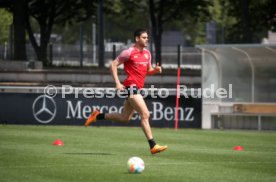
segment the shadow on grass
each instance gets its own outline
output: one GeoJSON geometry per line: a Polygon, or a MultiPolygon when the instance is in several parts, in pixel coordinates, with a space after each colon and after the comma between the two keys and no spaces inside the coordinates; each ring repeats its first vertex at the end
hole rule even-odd
{"type": "Polygon", "coordinates": [[[102,156],[107,155],[113,155],[115,154],[107,153],[65,153],[63,154],[70,155],[98,155],[102,156]]]}

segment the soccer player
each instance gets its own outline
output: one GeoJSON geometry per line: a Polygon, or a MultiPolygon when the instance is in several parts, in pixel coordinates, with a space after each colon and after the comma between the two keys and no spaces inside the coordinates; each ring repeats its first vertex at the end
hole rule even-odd
{"type": "Polygon", "coordinates": [[[142,96],[139,91],[139,89],[143,88],[146,75],[151,75],[162,72],[162,68],[158,65],[154,68],[152,67],[151,62],[151,54],[146,48],[148,45],[148,33],[146,29],[139,29],[134,32],[134,36],[135,44],[127,49],[122,51],[116,59],[112,61],[110,68],[112,76],[113,77],[118,91],[127,91],[128,95],[127,99],[124,102],[124,108],[123,113],[101,113],[97,110],[93,111],[90,116],[85,123],[85,126],[87,126],[94,122],[98,120],[109,120],[121,122],[129,122],[133,115],[134,111],[137,111],[141,118],[141,126],[150,146],[150,153],[155,154],[161,152],[167,149],[167,146],[162,146],[157,144],[153,138],[153,136],[149,122],[150,114],[145,102],[142,96]],[[122,85],[119,79],[117,72],[117,67],[123,63],[125,72],[127,76],[122,85]]]}

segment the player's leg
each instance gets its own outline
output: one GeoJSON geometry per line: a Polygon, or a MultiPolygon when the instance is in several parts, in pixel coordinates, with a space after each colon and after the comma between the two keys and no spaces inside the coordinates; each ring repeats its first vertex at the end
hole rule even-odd
{"type": "Polygon", "coordinates": [[[146,104],[142,96],[143,95],[137,94],[135,95],[131,95],[128,100],[133,108],[135,110],[138,112],[141,118],[141,126],[143,130],[145,135],[148,140],[150,146],[150,150],[152,154],[155,154],[163,151],[167,149],[167,146],[161,146],[155,143],[152,133],[149,121],[150,115],[146,104]]]}
{"type": "Polygon", "coordinates": [[[101,113],[97,110],[93,111],[88,119],[86,120],[85,125],[86,126],[90,125],[92,123],[97,121],[98,120],[110,120],[115,121],[128,123],[127,122],[132,118],[134,111],[127,98],[124,103],[124,108],[123,113],[101,113]]]}
{"type": "Polygon", "coordinates": [[[152,133],[149,122],[149,119],[150,115],[147,107],[142,96],[143,95],[137,94],[133,95],[131,95],[128,99],[133,109],[137,111],[139,114],[141,118],[141,125],[147,139],[149,140],[153,138],[152,133]]]}
{"type": "Polygon", "coordinates": [[[103,117],[107,120],[110,120],[115,121],[122,122],[126,123],[130,121],[128,120],[131,120],[132,116],[133,116],[134,110],[130,104],[128,99],[126,99],[124,103],[124,108],[123,113],[109,113],[105,114],[105,117],[103,117]]]}

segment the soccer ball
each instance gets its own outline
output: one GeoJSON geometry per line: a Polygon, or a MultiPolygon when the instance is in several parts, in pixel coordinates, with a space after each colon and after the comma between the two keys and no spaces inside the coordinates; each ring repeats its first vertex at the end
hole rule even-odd
{"type": "Polygon", "coordinates": [[[129,159],[127,163],[127,166],[129,173],[142,173],[145,168],[145,166],[144,162],[141,158],[137,157],[133,157],[129,158],[129,159]]]}

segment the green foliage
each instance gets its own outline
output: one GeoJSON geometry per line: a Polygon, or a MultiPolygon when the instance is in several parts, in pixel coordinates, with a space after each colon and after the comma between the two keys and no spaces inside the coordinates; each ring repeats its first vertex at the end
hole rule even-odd
{"type": "Polygon", "coordinates": [[[275,8],[276,4],[274,0],[262,0],[258,1],[250,0],[242,0],[238,1],[234,0],[225,0],[220,3],[224,3],[223,14],[225,18],[232,20],[227,24],[222,24],[226,32],[225,35],[226,42],[231,43],[260,43],[263,37],[267,37],[267,33],[269,30],[273,31],[276,23],[275,16],[275,8]]]}
{"type": "Polygon", "coordinates": [[[144,28],[148,28],[149,26],[149,16],[147,10],[146,12],[146,8],[147,6],[146,1],[124,0],[117,0],[112,3],[111,8],[110,6],[111,11],[106,11],[105,14],[106,17],[105,22],[105,26],[106,32],[105,30],[106,38],[110,41],[114,42],[118,41],[127,43],[129,41],[127,40],[133,41],[133,32],[135,29],[143,27],[144,28]]]}
{"type": "Polygon", "coordinates": [[[229,31],[230,28],[237,22],[237,18],[233,16],[229,16],[231,10],[232,12],[232,4],[227,0],[213,0],[213,6],[209,6],[209,11],[212,16],[212,20],[213,20],[216,22],[217,26],[217,43],[224,43],[225,39],[225,37],[228,37],[229,31]]]}
{"type": "Polygon", "coordinates": [[[4,42],[8,42],[10,30],[10,25],[11,25],[13,20],[12,16],[9,12],[4,9],[0,9],[0,26],[1,24],[0,29],[0,44],[3,44],[4,42]]]}
{"type": "Polygon", "coordinates": [[[69,23],[73,24],[77,22],[84,21],[96,14],[96,0],[69,0],[65,1],[61,0],[31,0],[29,3],[29,15],[33,17],[39,22],[52,16],[54,17],[54,23],[57,24],[64,24],[69,22],[69,23]]]}
{"type": "MultiPolygon", "coordinates": [[[[105,20],[105,38],[109,41],[115,41],[126,42],[132,39],[132,33],[134,29],[141,27],[157,29],[151,32],[156,34],[166,30],[181,30],[186,37],[189,45],[201,44],[205,43],[205,23],[213,19],[217,24],[217,43],[259,43],[263,37],[267,37],[267,31],[276,31],[276,17],[275,13],[276,0],[261,0],[257,1],[251,0],[203,0],[205,1],[192,0],[104,0],[105,20]],[[151,1],[154,5],[154,9],[151,13],[149,4],[151,1]]],[[[97,10],[98,0],[29,0],[26,8],[29,16],[31,28],[30,32],[43,34],[43,41],[35,44],[34,39],[31,40],[38,53],[39,45],[45,45],[42,52],[47,53],[45,47],[51,33],[55,33],[62,36],[62,43],[77,43],[79,39],[80,24],[83,26],[84,38],[86,43],[91,43],[92,29],[92,23],[97,23],[97,10]]],[[[3,9],[0,9],[0,45],[8,41],[9,35],[9,27],[12,22],[12,15],[3,9]]],[[[15,1],[6,1],[11,7],[15,1]]],[[[12,8],[8,9],[12,12],[12,8]]]]}
{"type": "Polygon", "coordinates": [[[47,52],[47,48],[53,28],[56,25],[62,25],[60,26],[63,30],[63,27],[69,24],[73,25],[74,24],[84,21],[94,16],[94,20],[95,22],[96,6],[96,0],[92,1],[93,0],[70,0],[66,1],[60,0],[32,0],[28,2],[28,14],[29,18],[27,20],[26,27],[29,37],[31,43],[34,48],[37,55],[38,60],[43,61],[44,65],[48,65],[47,52]],[[35,39],[34,34],[37,29],[39,29],[40,36],[40,40],[35,39]],[[29,20],[36,20],[32,21],[29,20]]]}

